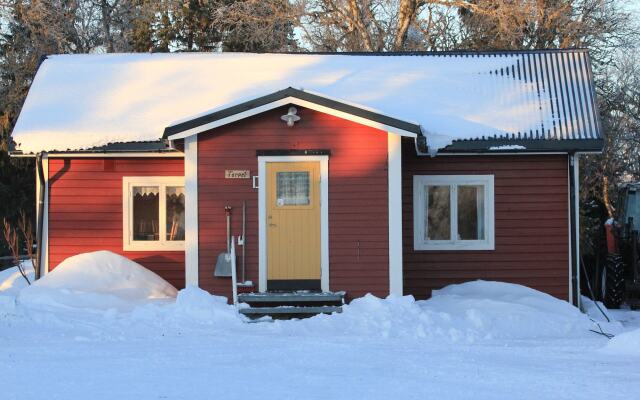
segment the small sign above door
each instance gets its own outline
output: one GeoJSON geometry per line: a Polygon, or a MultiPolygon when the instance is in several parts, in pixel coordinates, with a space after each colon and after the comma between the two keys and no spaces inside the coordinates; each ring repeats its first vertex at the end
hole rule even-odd
{"type": "Polygon", "coordinates": [[[250,170],[225,170],[225,178],[228,179],[249,179],[250,177],[250,170]]]}

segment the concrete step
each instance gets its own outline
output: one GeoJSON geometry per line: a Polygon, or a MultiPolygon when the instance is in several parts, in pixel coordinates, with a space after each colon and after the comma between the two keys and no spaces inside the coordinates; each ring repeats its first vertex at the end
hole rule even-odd
{"type": "Polygon", "coordinates": [[[274,318],[302,318],[309,317],[320,314],[326,314],[339,313],[342,311],[342,307],[338,306],[298,307],[300,306],[281,306],[279,307],[250,307],[239,309],[240,313],[251,318],[260,318],[264,316],[270,316],[274,318]]]}
{"type": "Polygon", "coordinates": [[[243,293],[238,295],[238,302],[248,304],[253,307],[267,307],[290,306],[340,306],[344,304],[345,292],[322,292],[300,291],[298,292],[275,292],[253,293],[243,293]]]}
{"type": "Polygon", "coordinates": [[[239,312],[253,319],[260,318],[264,316],[270,316],[275,319],[305,318],[320,314],[329,314],[341,312],[344,302],[345,292],[326,292],[298,291],[296,292],[276,292],[254,293],[243,293],[238,295],[239,302],[247,304],[249,306],[239,310],[239,312]]]}

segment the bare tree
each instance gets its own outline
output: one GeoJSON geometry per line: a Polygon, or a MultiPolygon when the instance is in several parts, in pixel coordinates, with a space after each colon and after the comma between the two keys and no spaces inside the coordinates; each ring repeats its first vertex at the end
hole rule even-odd
{"type": "Polygon", "coordinates": [[[498,49],[525,49],[589,47],[597,61],[606,63],[613,47],[632,44],[634,37],[632,30],[631,15],[615,0],[355,0],[303,0],[300,4],[304,4],[300,27],[306,45],[315,50],[348,51],[381,51],[473,49],[477,50],[498,49]]]}
{"type": "Polygon", "coordinates": [[[538,49],[561,48],[589,48],[595,63],[599,65],[610,62],[616,48],[633,46],[638,33],[637,26],[630,11],[626,10],[620,0],[539,0],[535,1],[493,0],[453,0],[440,2],[456,7],[460,15],[462,37],[460,47],[472,49],[538,49]]]}
{"type": "MultiPolygon", "coordinates": [[[[332,51],[377,51],[390,50],[394,45],[396,40],[392,38],[391,25],[393,20],[398,20],[397,6],[388,1],[376,0],[311,0],[304,3],[304,8],[301,27],[304,33],[303,39],[315,50],[332,51]]],[[[408,31],[408,26],[397,30],[408,31]]],[[[414,12],[408,11],[405,6],[406,15],[414,12]]]]}
{"type": "Polygon", "coordinates": [[[27,217],[23,210],[20,214],[20,217],[18,221],[18,229],[24,240],[24,245],[26,254],[31,262],[34,272],[35,278],[38,279],[41,277],[40,260],[38,260],[34,251],[35,247],[34,232],[33,226],[31,222],[31,219],[27,217]]]}
{"type": "Polygon", "coordinates": [[[3,235],[6,242],[9,248],[14,259],[14,262],[18,269],[21,274],[28,284],[31,285],[30,281],[26,274],[20,258],[20,242],[18,232],[15,228],[13,228],[8,220],[4,218],[3,223],[3,235]]]}

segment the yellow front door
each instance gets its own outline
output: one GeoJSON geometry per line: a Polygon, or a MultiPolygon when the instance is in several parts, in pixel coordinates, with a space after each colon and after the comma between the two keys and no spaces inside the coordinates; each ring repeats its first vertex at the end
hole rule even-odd
{"type": "Polygon", "coordinates": [[[268,162],[266,166],[267,178],[266,208],[267,244],[267,290],[281,290],[320,289],[321,261],[320,230],[320,162],[268,162]]]}

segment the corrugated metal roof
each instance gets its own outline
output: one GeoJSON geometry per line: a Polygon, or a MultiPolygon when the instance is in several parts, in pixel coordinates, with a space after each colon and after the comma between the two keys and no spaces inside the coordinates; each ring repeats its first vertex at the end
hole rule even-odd
{"type": "Polygon", "coordinates": [[[523,91],[518,96],[527,96],[531,95],[525,90],[527,84],[533,85],[540,102],[540,117],[539,127],[525,132],[514,131],[507,134],[493,134],[489,133],[485,136],[470,139],[484,140],[491,139],[520,139],[524,140],[539,139],[603,139],[597,107],[590,56],[587,49],[571,49],[504,50],[474,51],[427,51],[405,52],[355,52],[341,53],[315,52],[310,54],[326,55],[345,54],[355,56],[420,56],[454,58],[502,58],[513,59],[513,65],[487,71],[490,76],[501,77],[497,81],[507,77],[523,85],[518,87],[523,91]],[[545,121],[552,121],[545,126],[545,121]]]}
{"type": "MultiPolygon", "coordinates": [[[[459,57],[507,57],[513,59],[513,63],[509,66],[486,72],[501,79],[508,78],[526,85],[514,85],[514,88],[524,88],[528,85],[533,85],[539,106],[540,116],[538,123],[532,123],[530,130],[523,132],[509,132],[512,134],[488,135],[490,139],[500,139],[516,138],[523,139],[602,139],[597,109],[591,67],[588,53],[582,49],[571,51],[538,51],[507,53],[485,53],[478,55],[463,54],[459,57]]],[[[531,96],[531,91],[523,90],[514,95],[520,96],[531,96]]]]}
{"type": "MultiPolygon", "coordinates": [[[[581,49],[550,50],[486,51],[482,52],[460,51],[445,52],[377,53],[339,53],[354,56],[404,56],[456,58],[492,58],[510,60],[507,64],[501,63],[502,67],[478,72],[494,81],[494,93],[487,93],[488,96],[499,96],[502,104],[509,104],[509,97],[526,104],[535,104],[539,111],[536,119],[527,114],[530,120],[523,124],[530,128],[525,131],[516,130],[496,132],[488,127],[484,135],[455,140],[454,144],[446,147],[443,151],[460,151],[479,150],[502,151],[496,148],[496,143],[505,144],[516,141],[521,144],[522,150],[533,149],[537,151],[584,149],[590,151],[601,148],[601,143],[585,141],[602,139],[597,107],[595,100],[594,85],[588,51],[581,49]],[[576,144],[536,145],[535,140],[572,140],[576,144]],[[459,146],[455,142],[471,142],[485,141],[488,146],[459,146]],[[513,80],[512,91],[504,91],[504,80],[513,80]]],[[[197,126],[200,120],[208,120],[235,108],[246,109],[251,100],[241,104],[189,119],[168,127],[164,136],[185,130],[181,126],[197,126]]],[[[334,55],[337,53],[311,53],[318,55],[334,55]]]]}
{"type": "Polygon", "coordinates": [[[31,152],[64,148],[85,149],[116,142],[153,141],[161,137],[163,130],[179,121],[190,121],[223,109],[290,87],[300,88],[338,102],[419,126],[430,149],[441,149],[472,141],[555,141],[579,151],[585,141],[602,141],[602,133],[599,124],[589,57],[586,49],[533,51],[297,54],[254,54],[220,53],[69,55],[51,57],[44,62],[34,81],[13,133],[14,139],[22,151],[31,152]]]}

